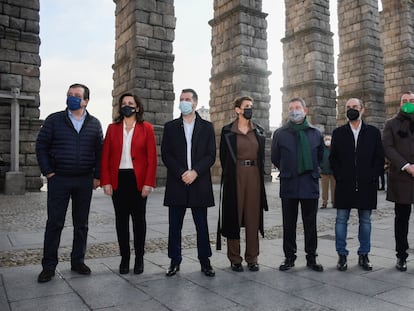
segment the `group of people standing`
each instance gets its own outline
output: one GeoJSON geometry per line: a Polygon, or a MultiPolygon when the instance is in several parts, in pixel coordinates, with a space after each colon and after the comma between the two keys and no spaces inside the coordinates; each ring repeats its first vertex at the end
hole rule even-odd
{"type": "MultiPolygon", "coordinates": [[[[346,243],[347,225],[351,208],[357,208],[359,217],[359,265],[366,270],[373,269],[369,260],[371,225],[371,210],[376,208],[377,199],[376,194],[378,177],[384,165],[384,151],[391,164],[387,199],[395,203],[395,230],[397,257],[397,270],[406,271],[408,224],[414,193],[414,93],[403,94],[400,113],[386,124],[382,143],[380,131],[361,120],[365,109],[360,99],[350,99],[346,104],[348,124],[333,130],[329,159],[324,156],[324,141],[319,130],[307,122],[307,106],[302,98],[294,98],[289,103],[289,121],[274,133],[271,149],[271,161],[279,171],[283,221],[283,248],[285,259],[278,269],[284,271],[294,267],[296,258],[296,228],[299,203],[303,220],[307,266],[314,271],[324,271],[317,259],[317,218],[321,161],[329,161],[336,182],[335,193],[335,206],[337,210],[335,229],[339,271],[347,270],[347,254],[346,243]]],[[[54,275],[58,260],[58,248],[68,206],[71,199],[74,234],[70,270],[87,275],[92,272],[84,262],[88,229],[88,219],[92,190],[100,186],[112,198],[115,214],[115,222],[121,260],[119,267],[119,274],[129,273],[131,255],[129,222],[131,217],[135,258],[133,272],[140,275],[144,270],[144,252],[146,229],[146,201],[155,186],[157,163],[156,141],[152,125],[144,120],[144,105],[139,97],[131,93],[124,93],[118,100],[118,119],[109,125],[104,139],[99,121],[88,113],[89,90],[84,84],[72,84],[67,91],[67,109],[47,116],[36,142],[36,152],[41,172],[48,179],[47,219],[41,272],[37,282],[49,282],[54,275]]],[[[194,89],[183,89],[180,95],[180,117],[165,124],[161,145],[161,158],[168,171],[163,204],[169,208],[168,256],[171,262],[165,274],[172,277],[179,271],[182,260],[181,245],[181,234],[185,212],[190,208],[197,232],[197,251],[202,273],[210,278],[216,274],[209,260],[212,255],[206,209],[215,205],[210,170],[216,159],[215,131],[212,123],[201,118],[196,111],[198,96],[194,89]]],[[[221,236],[226,237],[228,257],[232,271],[243,272],[243,258],[249,271],[259,271],[259,234],[264,235],[263,217],[268,208],[264,183],[265,131],[261,126],[252,121],[254,100],[248,96],[235,98],[233,105],[236,118],[222,128],[219,148],[222,171],[217,242],[217,249],[221,249],[221,236]],[[243,256],[240,248],[241,230],[244,226],[246,245],[243,256]]]]}

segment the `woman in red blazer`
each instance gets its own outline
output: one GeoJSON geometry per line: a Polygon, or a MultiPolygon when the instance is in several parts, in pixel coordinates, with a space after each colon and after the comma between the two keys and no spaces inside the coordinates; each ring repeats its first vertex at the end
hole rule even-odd
{"type": "Polygon", "coordinates": [[[141,274],[144,268],[143,260],[146,229],[146,200],[155,185],[157,163],[156,144],[153,126],[149,123],[143,120],[143,105],[140,98],[130,93],[125,93],[120,97],[118,106],[119,110],[119,118],[113,123],[108,126],[103,146],[101,165],[101,184],[106,194],[112,196],[115,213],[117,235],[121,257],[119,272],[124,275],[129,272],[130,251],[129,220],[131,215],[134,234],[135,262],[134,273],[141,274]]]}

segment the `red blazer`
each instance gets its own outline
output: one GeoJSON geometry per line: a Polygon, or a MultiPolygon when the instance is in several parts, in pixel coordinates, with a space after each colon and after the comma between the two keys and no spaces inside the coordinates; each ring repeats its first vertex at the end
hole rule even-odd
{"type": "MultiPolygon", "coordinates": [[[[157,163],[156,142],[153,127],[150,123],[144,121],[143,123],[136,122],[131,144],[131,154],[133,167],[137,182],[138,190],[141,191],[144,185],[155,187],[157,163]]],[[[118,172],[122,154],[123,136],[123,122],[118,123],[113,123],[108,126],[102,150],[100,185],[106,185],[111,184],[115,191],[118,187],[118,172]]]]}

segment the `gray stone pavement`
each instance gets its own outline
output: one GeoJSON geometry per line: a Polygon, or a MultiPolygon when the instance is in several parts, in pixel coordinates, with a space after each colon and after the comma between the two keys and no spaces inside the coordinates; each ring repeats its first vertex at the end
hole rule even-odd
{"type": "MultiPolygon", "coordinates": [[[[351,216],[348,235],[349,254],[347,272],[337,272],[333,229],[335,210],[330,208],[318,211],[319,259],[326,271],[319,273],[307,269],[303,247],[303,234],[300,217],[298,221],[298,257],[295,268],[287,272],[279,272],[278,267],[283,258],[281,234],[281,213],[277,182],[266,184],[270,210],[265,215],[265,238],[261,238],[260,271],[238,273],[231,271],[224,247],[222,251],[215,251],[215,234],[218,212],[217,207],[209,209],[209,222],[213,251],[211,261],[216,271],[215,278],[207,278],[200,272],[195,245],[194,227],[190,211],[186,216],[183,231],[183,259],[180,272],[175,276],[167,278],[164,273],[169,264],[166,249],[168,231],[167,208],[162,205],[164,187],[156,189],[148,200],[147,209],[147,251],[145,257],[145,272],[140,275],[117,273],[120,260],[117,247],[112,202],[101,190],[95,190],[91,208],[87,264],[92,268],[92,276],[81,276],[70,271],[69,255],[72,237],[72,229],[69,209],[62,237],[60,253],[61,260],[57,268],[57,275],[52,281],[42,284],[37,283],[37,275],[41,270],[40,261],[46,215],[46,192],[30,193],[20,196],[0,196],[0,311],[7,310],[376,310],[414,310],[414,261],[409,257],[407,273],[395,270],[395,258],[393,234],[393,205],[387,202],[383,191],[378,192],[378,210],[373,213],[372,248],[370,256],[374,269],[369,272],[363,271],[357,264],[357,218],[354,210],[351,216]]],[[[414,245],[414,228],[411,221],[410,245],[414,245]]],[[[216,204],[219,187],[215,184],[216,204]]]]}

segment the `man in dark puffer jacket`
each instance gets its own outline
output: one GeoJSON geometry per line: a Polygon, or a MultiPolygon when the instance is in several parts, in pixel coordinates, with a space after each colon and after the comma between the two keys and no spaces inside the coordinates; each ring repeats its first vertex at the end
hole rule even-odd
{"type": "Polygon", "coordinates": [[[84,84],[72,84],[67,93],[67,109],[50,115],[46,119],[38,135],[36,143],[36,152],[39,165],[42,173],[48,180],[48,187],[47,210],[48,216],[45,233],[42,265],[43,269],[37,280],[41,283],[50,281],[55,274],[55,269],[58,263],[58,251],[61,233],[65,222],[65,217],[70,198],[72,202],[72,217],[74,230],[73,245],[71,255],[71,270],[81,274],[89,275],[91,271],[84,262],[88,229],[88,220],[92,191],[99,186],[101,153],[103,136],[100,122],[86,111],[86,107],[89,101],[89,90],[84,84]]]}

